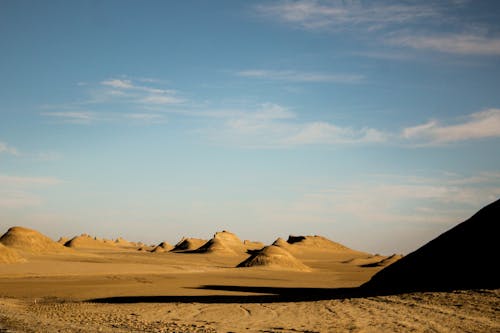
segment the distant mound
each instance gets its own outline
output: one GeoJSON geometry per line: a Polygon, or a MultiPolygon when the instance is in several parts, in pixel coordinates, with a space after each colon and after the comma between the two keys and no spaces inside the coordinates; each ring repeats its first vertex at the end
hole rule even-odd
{"type": "Polygon", "coordinates": [[[322,236],[315,235],[313,236],[293,236],[291,234],[286,242],[283,238],[276,239],[273,243],[273,245],[286,249],[289,251],[297,254],[304,251],[324,251],[341,253],[350,252],[358,252],[347,247],[343,245],[332,241],[322,236]]]}
{"type": "Polygon", "coordinates": [[[380,255],[371,255],[371,256],[360,258],[349,259],[349,260],[343,262],[343,263],[356,265],[361,266],[366,266],[374,264],[376,264],[387,258],[387,257],[380,255]]]}
{"type": "Polygon", "coordinates": [[[63,245],[69,240],[69,238],[65,237],[60,237],[58,241],[56,242],[63,245]]]}
{"type": "Polygon", "coordinates": [[[104,241],[97,238],[92,237],[86,234],[81,234],[83,235],[73,237],[73,238],[65,243],[64,246],[72,248],[91,249],[116,249],[112,244],[104,242],[104,241]]]}
{"type": "Polygon", "coordinates": [[[244,240],[243,244],[247,250],[258,250],[262,249],[265,245],[265,244],[261,242],[255,241],[244,240]]]}
{"type": "Polygon", "coordinates": [[[150,251],[154,253],[166,252],[172,250],[174,247],[170,244],[166,242],[161,242],[161,243],[154,247],[153,250],[150,251]]]}
{"type": "Polygon", "coordinates": [[[388,266],[403,258],[403,255],[398,254],[394,254],[377,261],[370,263],[366,263],[359,266],[366,267],[383,267],[388,266]]]}
{"type": "Polygon", "coordinates": [[[25,262],[27,261],[15,250],[7,247],[0,243],[0,264],[7,264],[25,262]]]}
{"type": "Polygon", "coordinates": [[[229,254],[234,255],[240,253],[240,254],[245,253],[247,249],[243,242],[234,234],[230,232],[227,231],[217,232],[212,239],[211,239],[195,251],[201,253],[229,254]]]}
{"type": "MultiPolygon", "coordinates": [[[[138,244],[128,241],[120,237],[119,237],[114,241],[114,245],[124,248],[135,248],[139,246],[138,244]]],[[[105,243],[109,243],[107,242],[105,241],[105,243]]]]}
{"type": "Polygon", "coordinates": [[[444,233],[415,251],[377,273],[366,283],[361,287],[381,292],[398,292],[466,289],[495,289],[500,287],[500,274],[496,263],[499,255],[499,247],[498,236],[499,232],[500,200],[497,200],[479,211],[472,217],[444,233]]]}
{"type": "Polygon", "coordinates": [[[174,252],[183,252],[196,250],[207,242],[206,240],[194,238],[185,238],[183,237],[174,247],[171,251],[174,252]]]}
{"type": "Polygon", "coordinates": [[[261,251],[257,251],[244,261],[237,265],[237,267],[261,267],[268,268],[285,270],[304,271],[310,271],[309,267],[305,265],[286,250],[280,247],[273,245],[264,247],[261,251]]]}
{"type": "Polygon", "coordinates": [[[15,226],[17,227],[11,227],[0,239],[0,243],[6,246],[17,249],[21,251],[29,252],[34,254],[64,251],[64,247],[63,246],[37,231],[31,229],[15,226]]]}

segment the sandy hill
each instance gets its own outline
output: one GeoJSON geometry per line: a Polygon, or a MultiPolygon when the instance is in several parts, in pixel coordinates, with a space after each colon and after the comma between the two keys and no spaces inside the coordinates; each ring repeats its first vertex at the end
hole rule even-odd
{"type": "Polygon", "coordinates": [[[254,252],[251,256],[244,261],[237,265],[237,267],[259,267],[277,269],[285,270],[306,271],[310,271],[310,268],[304,264],[296,258],[289,252],[283,248],[274,245],[270,245],[263,248],[262,250],[254,252]]]}
{"type": "Polygon", "coordinates": [[[27,261],[15,250],[7,247],[0,243],[0,264],[6,264],[23,262],[27,261]]]}
{"type": "Polygon", "coordinates": [[[360,266],[365,267],[383,267],[388,266],[403,258],[403,255],[399,254],[392,254],[392,255],[385,257],[383,257],[383,259],[373,262],[360,265],[360,266]]]}
{"type": "Polygon", "coordinates": [[[117,249],[113,244],[107,243],[102,240],[90,236],[86,234],[81,234],[83,235],[73,237],[73,238],[65,243],[64,246],[72,248],[93,249],[117,249]]]}
{"type": "Polygon", "coordinates": [[[207,240],[200,239],[194,238],[185,238],[183,237],[174,247],[171,251],[174,252],[183,252],[196,250],[207,242],[207,240]]]}
{"type": "Polygon", "coordinates": [[[174,247],[170,244],[167,242],[161,242],[161,243],[154,247],[153,250],[150,251],[154,253],[166,252],[172,250],[174,247]]]}
{"type": "Polygon", "coordinates": [[[361,266],[376,264],[387,258],[387,257],[380,255],[370,255],[370,256],[359,258],[355,258],[344,261],[343,263],[356,265],[361,266]]]}
{"type": "Polygon", "coordinates": [[[500,208],[500,200],[497,201],[483,208],[472,217],[439,236],[425,245],[374,275],[363,287],[373,290],[391,292],[467,289],[500,288],[500,274],[497,266],[500,246],[498,241],[500,208]]]}
{"type": "Polygon", "coordinates": [[[294,236],[290,235],[287,241],[281,238],[276,239],[273,243],[273,245],[284,248],[291,252],[296,254],[301,253],[305,251],[324,251],[340,253],[345,253],[352,252],[361,253],[361,252],[353,250],[341,244],[332,241],[322,236],[315,235],[313,236],[294,236]]]}
{"type": "Polygon", "coordinates": [[[0,243],[6,246],[19,250],[35,254],[51,252],[59,252],[65,250],[65,247],[37,231],[31,229],[15,226],[17,227],[11,227],[0,239],[0,243]]]}
{"type": "Polygon", "coordinates": [[[200,253],[204,253],[225,254],[225,255],[232,254],[232,255],[246,253],[247,248],[241,240],[234,234],[230,232],[225,231],[215,233],[214,237],[207,242],[195,251],[200,253]]]}
{"type": "Polygon", "coordinates": [[[69,240],[69,238],[65,237],[60,237],[58,241],[56,242],[63,245],[69,240]]]}
{"type": "Polygon", "coordinates": [[[262,249],[265,245],[264,243],[256,241],[244,240],[243,243],[247,250],[258,250],[262,249]]]}

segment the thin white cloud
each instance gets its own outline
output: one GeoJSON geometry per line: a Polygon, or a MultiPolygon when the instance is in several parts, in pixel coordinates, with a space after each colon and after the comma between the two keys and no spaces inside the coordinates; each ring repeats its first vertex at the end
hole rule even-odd
{"type": "Polygon", "coordinates": [[[387,135],[381,131],[371,128],[362,128],[357,130],[347,127],[341,127],[325,122],[315,122],[303,124],[297,133],[284,141],[290,144],[300,145],[315,144],[341,144],[364,143],[378,143],[386,141],[387,135]]]}
{"type": "Polygon", "coordinates": [[[164,115],[151,113],[134,113],[130,114],[126,114],[125,117],[129,119],[140,121],[147,123],[164,123],[167,121],[164,115]]]}
{"type": "Polygon", "coordinates": [[[178,104],[183,102],[184,100],[173,96],[154,94],[153,94],[137,100],[137,103],[151,105],[163,105],[178,104]]]}
{"type": "Polygon", "coordinates": [[[441,125],[438,121],[434,120],[423,124],[403,129],[402,134],[402,138],[424,144],[441,144],[469,140],[489,138],[500,138],[500,109],[489,109],[481,112],[474,113],[465,118],[465,121],[452,125],[441,125]]]}
{"type": "Polygon", "coordinates": [[[130,80],[116,79],[109,79],[101,82],[102,85],[109,86],[118,89],[130,89],[134,88],[134,86],[130,80]]]}
{"type": "Polygon", "coordinates": [[[352,83],[360,83],[364,78],[362,75],[352,74],[332,74],[326,73],[304,72],[289,70],[275,70],[253,69],[249,69],[236,72],[236,75],[243,77],[261,79],[286,81],[295,82],[315,82],[352,83]]]}
{"type": "MultiPolygon", "coordinates": [[[[177,96],[177,91],[170,89],[164,89],[152,86],[142,85],[134,83],[132,80],[126,79],[119,79],[114,78],[102,81],[99,83],[105,87],[110,87],[110,90],[105,90],[102,95],[107,96],[118,101],[120,99],[127,102],[131,102],[142,105],[163,105],[180,104],[186,101],[185,100],[177,96]]],[[[152,84],[156,84],[160,82],[159,80],[149,79],[139,79],[140,82],[152,84]]]]}
{"type": "Polygon", "coordinates": [[[82,124],[87,124],[95,120],[95,116],[92,112],[76,111],[66,111],[62,112],[42,112],[41,115],[43,116],[56,118],[61,119],[65,122],[71,123],[82,124]]]}
{"type": "Polygon", "coordinates": [[[414,36],[410,35],[394,37],[386,39],[386,43],[418,49],[432,50],[447,53],[469,55],[491,55],[493,56],[500,55],[500,38],[494,38],[469,34],[449,34],[451,35],[429,36],[414,36]]]}
{"type": "Polygon", "coordinates": [[[256,7],[257,11],[260,15],[294,25],[300,28],[308,30],[334,30],[339,31],[357,29],[362,29],[368,31],[378,30],[396,24],[400,25],[424,19],[435,18],[438,14],[435,7],[419,3],[415,4],[406,4],[398,2],[393,3],[381,2],[374,3],[368,2],[320,1],[311,0],[311,1],[300,0],[298,1],[283,1],[275,3],[260,5],[256,7]]]}
{"type": "Polygon", "coordinates": [[[19,155],[19,151],[14,147],[11,146],[5,142],[1,142],[0,140],[0,154],[4,153],[16,156],[19,155]]]}

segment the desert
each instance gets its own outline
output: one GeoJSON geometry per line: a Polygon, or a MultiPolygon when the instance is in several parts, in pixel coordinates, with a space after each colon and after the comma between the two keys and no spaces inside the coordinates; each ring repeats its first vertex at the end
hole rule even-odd
{"type": "Polygon", "coordinates": [[[499,311],[499,274],[494,264],[498,255],[498,245],[495,241],[500,213],[500,199],[484,208],[470,218],[408,255],[376,255],[354,250],[320,236],[290,236],[287,240],[280,238],[268,245],[243,240],[229,231],[216,232],[210,240],[183,238],[175,246],[164,242],[148,245],[123,239],[107,240],[85,234],[57,242],[34,230],[17,226],[9,228],[0,239],[0,332],[431,332],[500,332],[499,311]]]}

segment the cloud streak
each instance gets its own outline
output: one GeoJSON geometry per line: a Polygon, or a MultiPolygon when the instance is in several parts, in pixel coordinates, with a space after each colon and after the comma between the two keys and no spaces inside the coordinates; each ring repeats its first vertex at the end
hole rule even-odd
{"type": "Polygon", "coordinates": [[[484,36],[469,34],[451,34],[447,35],[413,36],[410,35],[394,37],[385,40],[389,44],[403,46],[415,49],[430,50],[446,53],[466,55],[500,55],[500,38],[488,38],[484,36]]]}
{"type": "Polygon", "coordinates": [[[258,79],[274,80],[294,82],[302,82],[319,83],[323,82],[340,83],[358,83],[364,80],[364,76],[355,74],[334,74],[324,73],[304,72],[289,70],[275,70],[253,69],[249,69],[236,72],[236,76],[258,79]]]}
{"type": "Polygon", "coordinates": [[[466,117],[463,122],[451,125],[441,125],[438,121],[434,120],[428,122],[420,125],[405,128],[402,132],[402,138],[424,144],[442,144],[470,140],[493,138],[500,138],[500,109],[489,109],[483,111],[474,113],[466,117]]]}
{"type": "Polygon", "coordinates": [[[383,3],[379,2],[375,3],[365,2],[367,3],[335,1],[283,1],[271,4],[259,5],[256,8],[257,12],[264,17],[275,18],[282,22],[293,24],[303,29],[310,30],[326,30],[341,31],[357,29],[361,29],[367,31],[379,30],[392,25],[396,25],[406,24],[420,20],[425,19],[435,18],[438,14],[435,8],[431,6],[420,4],[403,4],[399,2],[389,3],[383,3]]]}
{"type": "Polygon", "coordinates": [[[91,112],[75,111],[65,111],[63,112],[42,112],[41,115],[43,116],[55,118],[63,120],[63,122],[78,124],[88,124],[96,119],[95,115],[91,112]]]}

